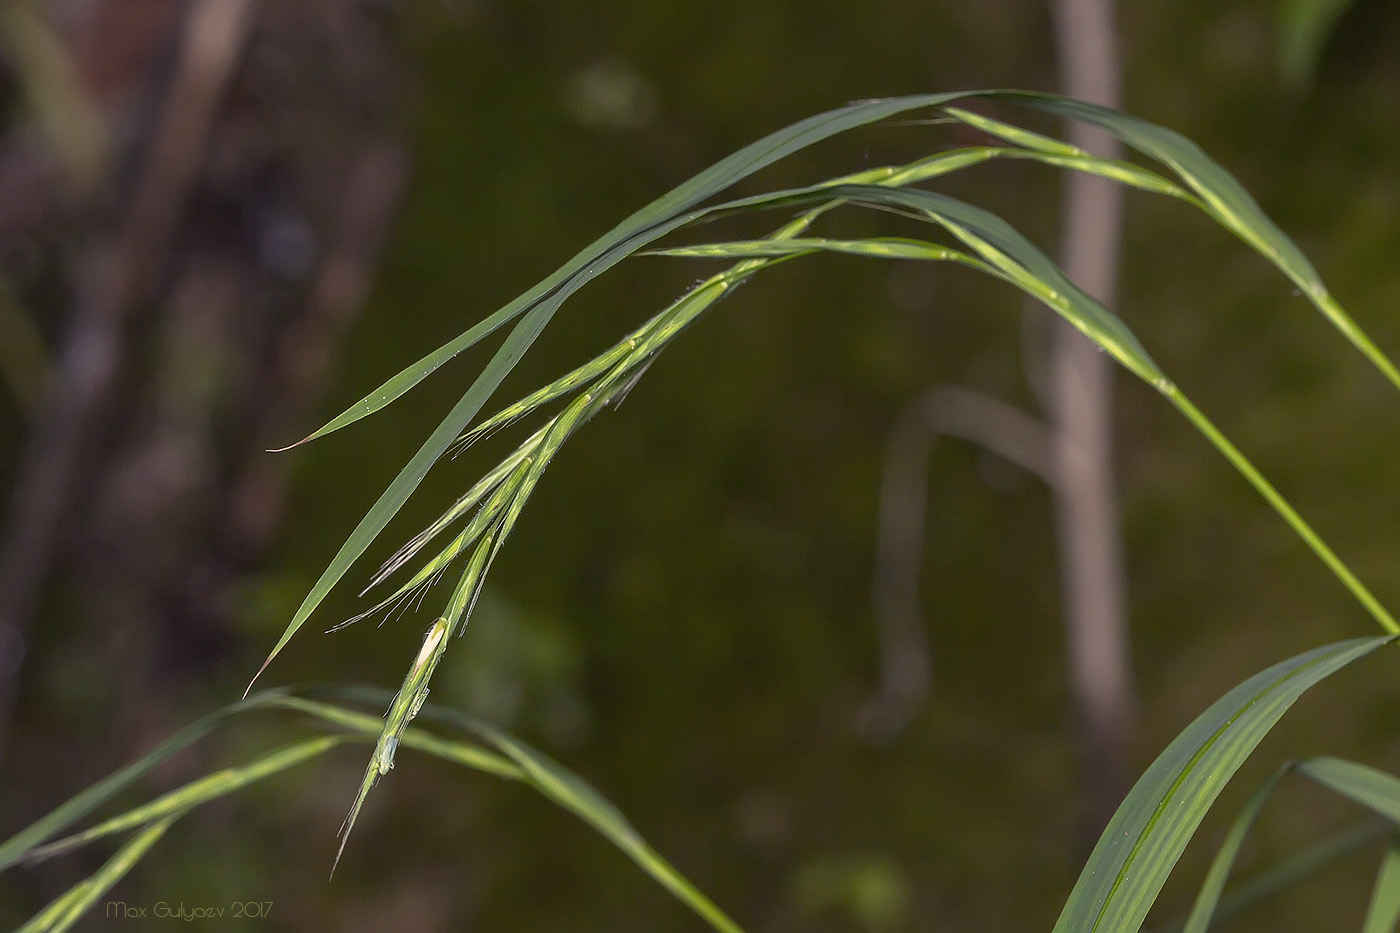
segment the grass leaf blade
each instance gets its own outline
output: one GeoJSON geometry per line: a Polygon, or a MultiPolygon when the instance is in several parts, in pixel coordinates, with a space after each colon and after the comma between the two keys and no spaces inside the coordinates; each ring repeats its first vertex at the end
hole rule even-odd
{"type": "Polygon", "coordinates": [[[1163,884],[1212,802],[1241,764],[1301,694],[1321,680],[1394,640],[1390,635],[1344,641],[1305,652],[1254,675],[1224,695],[1180,733],[1137,782],[1110,821],[1083,870],[1054,928],[1055,933],[1136,933],[1163,884]]]}
{"type": "Polygon", "coordinates": [[[34,860],[44,859],[104,837],[168,818],[177,817],[193,808],[230,793],[322,754],[351,738],[344,735],[331,735],[301,741],[281,747],[259,757],[249,764],[222,769],[190,782],[151,801],[101,823],[89,829],[33,850],[29,853],[28,858],[34,860]]]}
{"type": "Polygon", "coordinates": [[[136,835],[123,846],[92,876],[72,888],[20,929],[20,933],[60,933],[69,929],[142,858],[163,835],[179,816],[173,815],[155,822],[136,835]]]}
{"type": "Polygon", "coordinates": [[[140,758],[67,800],[64,804],[0,844],[0,871],[24,859],[37,846],[87,815],[138,780],[157,766],[202,738],[228,716],[276,705],[286,696],[286,690],[270,690],[226,706],[195,721],[140,758]]]}
{"type": "Polygon", "coordinates": [[[1196,144],[1179,133],[1122,112],[1061,96],[1019,91],[1005,96],[1028,107],[1093,124],[1113,134],[1128,146],[1172,168],[1205,204],[1210,215],[1276,266],[1307,295],[1315,306],[1395,387],[1400,388],[1400,371],[1332,297],[1313,266],[1293,241],[1266,215],[1255,200],[1231,174],[1204,153],[1196,144]]]}
{"type": "Polygon", "coordinates": [[[1400,778],[1364,764],[1331,757],[1318,757],[1298,765],[1298,771],[1323,786],[1367,808],[1396,824],[1400,824],[1400,778]]]}
{"type": "Polygon", "coordinates": [[[1393,933],[1400,921],[1400,834],[1392,833],[1390,842],[1382,859],[1361,933],[1393,933]]]}
{"type": "Polygon", "coordinates": [[[660,884],[721,933],[742,933],[742,929],[652,848],[615,806],[581,778],[541,753],[490,726],[478,724],[477,731],[520,767],[529,782],[545,796],[582,819],[611,841],[660,884]]]}
{"type": "Polygon", "coordinates": [[[1281,778],[1293,768],[1294,764],[1290,762],[1276,770],[1255,792],[1239,813],[1218,850],[1181,933],[1206,933],[1214,917],[1226,882],[1250,829],[1256,820],[1260,811],[1281,778]]]}
{"type": "MultiPolygon", "coordinates": [[[[456,436],[462,432],[563,303],[578,288],[625,257],[693,218],[684,213],[703,201],[783,157],[843,131],[913,109],[938,106],[964,94],[946,93],[858,102],[799,121],[733,153],[627,218],[530,290],[487,319],[495,326],[520,313],[526,314],[467,392],[356,526],[303,601],[249,685],[253,683],[401,507],[456,436]]],[[[396,376],[382,400],[369,402],[371,410],[378,410],[401,395],[457,351],[448,352],[463,336],[396,376]]],[[[367,412],[358,412],[339,426],[352,423],[367,412]]]]}

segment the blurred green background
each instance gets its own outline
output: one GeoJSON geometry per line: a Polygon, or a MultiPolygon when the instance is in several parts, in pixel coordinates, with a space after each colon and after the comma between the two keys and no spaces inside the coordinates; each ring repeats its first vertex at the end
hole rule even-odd
{"type": "MultiPolygon", "coordinates": [[[[514,731],[589,779],[682,871],[751,931],[1048,929],[1085,857],[1049,494],[1039,481],[963,442],[939,441],[931,462],[923,595],[933,649],[932,696],[907,731],[886,748],[861,741],[855,718],[877,684],[878,647],[870,600],[880,450],[897,411],[926,386],[957,382],[1035,410],[1023,373],[1023,300],[971,272],[822,257],[791,262],[744,287],[657,362],[619,411],[597,419],[559,456],[496,565],[468,631],[435,677],[432,700],[468,708],[514,731]]],[[[532,284],[628,213],[762,133],[853,99],[965,87],[1056,88],[1048,8],[1038,3],[554,3],[424,2],[350,4],[338,15],[379,42],[391,81],[350,89],[335,132],[310,119],[279,129],[293,191],[313,190],[316,159],[366,127],[402,142],[408,177],[365,304],[338,344],[317,401],[272,441],[286,444],[532,284]]],[[[186,818],[113,895],[134,904],[273,901],[264,929],[698,930],[700,923],[589,829],[526,790],[406,754],[369,801],[332,884],[325,877],[367,751],[358,746],[186,818]]],[[[161,655],[171,633],[82,576],[83,541],[64,545],[33,619],[0,777],[0,832],[9,835],[197,715],[236,698],[335,549],[487,358],[488,348],[463,355],[383,414],[281,458],[292,469],[284,513],[264,552],[225,579],[207,639],[161,655]]],[[[1122,8],[1126,109],[1189,135],[1236,175],[1312,258],[1341,301],[1392,356],[1400,347],[1400,6],[1358,0],[1326,36],[1310,84],[1282,79],[1273,4],[1189,2],[1122,8]]],[[[1119,311],[1160,364],[1270,476],[1385,602],[1400,600],[1394,530],[1400,517],[1400,400],[1262,260],[1180,204],[1129,196],[1119,311]]],[[[1139,704],[1133,766],[1138,772],[1193,716],[1245,676],[1314,644],[1371,632],[1374,625],[1256,495],[1150,390],[1119,377],[1117,403],[1122,518],[1139,704]]],[[[323,637],[318,631],[358,611],[358,582],[493,463],[521,427],[438,467],[365,561],[263,676],[262,684],[357,680],[396,686],[435,608],[323,637]]],[[[1400,768],[1400,694],[1385,656],[1310,694],[1262,747],[1218,805],[1153,914],[1162,923],[1184,912],[1229,815],[1280,760],[1327,752],[1400,768]]],[[[599,279],[570,302],[496,399],[502,403],[585,360],[716,267],[686,260],[640,257],[599,279]]],[[[1244,917],[1231,929],[1343,929],[1360,921],[1379,843],[1244,917]]],[[[921,155],[948,141],[937,127],[902,124],[867,128],[776,165],[745,190],[787,185],[921,155]]],[[[991,165],[951,180],[946,189],[996,211],[1052,251],[1062,179],[1030,165],[991,165]]],[[[1302,784],[1285,786],[1254,832],[1241,871],[1261,868],[1358,816],[1302,784]]],[[[0,874],[0,926],[12,927],[105,858],[105,849],[0,874]]],[[[61,342],[72,253],[50,234],[41,270],[7,272],[50,347],[61,342]]],[[[162,789],[267,746],[296,723],[252,719],[232,725],[157,776],[162,789]]],[[[278,99],[322,82],[314,13],[305,13],[308,55],[281,54],[278,99]]],[[[9,397],[0,402],[0,482],[17,477],[30,416],[9,397]]],[[[261,12],[246,53],[252,64],[286,10],[261,12]]],[[[23,126],[22,88],[11,80],[11,127],[23,126]]],[[[73,528],[86,523],[93,496],[74,506],[73,528]]],[[[291,276],[287,304],[308,291],[291,276]]]]}

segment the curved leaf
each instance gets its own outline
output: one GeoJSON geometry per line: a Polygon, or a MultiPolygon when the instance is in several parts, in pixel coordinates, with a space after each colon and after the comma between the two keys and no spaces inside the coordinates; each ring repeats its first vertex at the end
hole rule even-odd
{"type": "MultiPolygon", "coordinates": [[[[1124,323],[1100,303],[1067,279],[1059,268],[1021,234],[995,214],[957,200],[921,189],[892,188],[876,185],[840,185],[831,188],[781,193],[774,197],[799,202],[812,198],[837,196],[845,202],[900,209],[918,213],[940,224],[980,255],[989,272],[1012,283],[1050,308],[1112,355],[1124,367],[1154,387],[1187,417],[1279,514],[1387,633],[1400,633],[1400,624],[1288,501],[1171,381],[1162,373],[1124,323]]],[[[839,249],[892,258],[945,258],[969,264],[963,253],[917,256],[907,241],[894,250],[886,240],[870,239],[860,248],[847,244],[839,249]]],[[[752,241],[740,243],[718,244],[678,251],[714,255],[758,250],[752,241]]]]}
{"type": "Polygon", "coordinates": [[[1400,833],[1392,832],[1390,840],[1378,871],[1377,878],[1362,929],[1362,933],[1392,933],[1400,922],[1400,833]]]}
{"type": "Polygon", "coordinates": [[[58,898],[21,928],[19,933],[60,933],[71,928],[108,891],[129,871],[164,834],[179,816],[175,814],[156,821],[135,835],[90,877],[58,898]]]}
{"type": "Polygon", "coordinates": [[[1285,0],[1277,5],[1277,31],[1276,38],[1279,72],[1284,82],[1301,89],[1311,83],[1329,36],[1344,13],[1354,4],[1355,0],[1285,0]]]}
{"type": "Polygon", "coordinates": [[[206,735],[226,717],[275,705],[290,693],[284,687],[263,692],[229,705],[205,716],[185,727],[142,757],[69,799],[61,806],[0,844],[0,871],[14,865],[40,844],[83,818],[159,765],[206,735]]]}
{"type": "Polygon", "coordinates": [[[1265,214],[1254,199],[1235,178],[1182,134],[1116,110],[1055,95],[1032,92],[1015,92],[1003,96],[1034,109],[1093,124],[1117,137],[1126,145],[1172,168],[1205,204],[1211,216],[1279,268],[1307,296],[1314,305],[1396,388],[1400,388],[1400,371],[1332,297],[1313,266],[1293,241],[1265,214]]]}
{"type": "MultiPolygon", "coordinates": [[[[1400,779],[1364,765],[1333,758],[1321,757],[1302,762],[1289,762],[1277,769],[1255,792],[1239,813],[1216,854],[1182,933],[1205,933],[1215,916],[1223,888],[1248,832],[1256,820],[1262,807],[1282,777],[1295,770],[1327,788],[1365,806],[1394,824],[1400,824],[1400,779]]],[[[1395,922],[1391,911],[1400,911],[1399,864],[1395,864],[1395,850],[1393,842],[1379,875],[1372,902],[1367,929],[1393,929],[1395,922]],[[1383,917],[1392,917],[1387,926],[1383,917]]],[[[1359,837],[1367,841],[1375,835],[1367,823],[1367,832],[1359,837]]]]}
{"type": "Polygon", "coordinates": [[[1389,830],[1388,824],[1375,819],[1369,819],[1347,828],[1289,857],[1283,861],[1239,883],[1222,899],[1214,917],[1215,923],[1222,923],[1261,902],[1291,889],[1304,879],[1384,836],[1389,830]]]}
{"type": "Polygon", "coordinates": [[[479,724],[476,731],[518,765],[537,789],[560,806],[571,811],[604,835],[671,893],[689,906],[715,929],[727,933],[742,933],[741,928],[679,873],[647,843],[617,808],[582,779],[546,756],[489,726],[479,724]]]}
{"type": "Polygon", "coordinates": [[[99,839],[169,818],[178,818],[191,809],[321,755],[327,751],[355,737],[350,735],[329,735],[294,742],[261,755],[249,764],[222,769],[190,782],[155,799],[84,831],[35,849],[26,856],[27,860],[36,861],[46,859],[99,839]]]}
{"type": "Polygon", "coordinates": [[[1182,933],[1205,933],[1211,922],[1230,872],[1247,835],[1257,818],[1261,809],[1282,777],[1294,768],[1295,763],[1289,762],[1275,771],[1254,793],[1238,815],[1218,850],[1184,927],[1182,933]]]}
{"type": "MultiPolygon", "coordinates": [[[[373,742],[384,733],[384,718],[279,690],[263,692],[204,717],[136,762],[90,788],[4,844],[2,869],[22,860],[41,858],[114,834],[135,829],[139,831],[97,873],[70,889],[29,921],[25,930],[44,931],[68,929],[143,856],[173,822],[195,807],[319,755],[345,742],[373,742]],[[286,709],[314,717],[348,731],[297,741],[261,755],[245,765],[216,771],[72,836],[42,847],[38,844],[105,803],[152,768],[189,745],[227,716],[256,709],[286,709]]],[[[421,718],[468,731],[498,749],[500,754],[464,741],[441,738],[411,725],[400,731],[400,745],[510,780],[519,780],[577,816],[619,848],[664,887],[721,933],[742,933],[739,927],[647,843],[615,806],[577,775],[494,726],[450,710],[425,706],[417,711],[421,718]]],[[[377,688],[320,687],[305,691],[317,695],[336,696],[381,706],[393,695],[377,688]]]]}
{"type": "MultiPolygon", "coordinates": [[[[493,746],[519,770],[519,777],[549,799],[573,813],[614,844],[659,883],[721,933],[742,933],[741,928],[647,843],[616,806],[580,777],[538,751],[484,721],[445,707],[426,705],[419,711],[419,720],[436,722],[472,733],[493,746]]],[[[393,695],[378,688],[331,687],[318,689],[318,694],[381,707],[393,695]]],[[[404,745],[415,730],[411,729],[406,734],[404,745]]],[[[300,700],[295,702],[311,704],[316,701],[300,700]]]]}
{"type": "MultiPolygon", "coordinates": [[[[1314,304],[1400,388],[1400,373],[1331,298],[1309,262],[1233,178],[1182,135],[1126,114],[1054,95],[998,90],[924,95],[858,102],[795,123],[743,148],[630,216],[526,293],[456,339],[407,368],[315,434],[321,436],[387,405],[467,346],[520,314],[525,316],[468,391],[357,525],[302,603],[263,664],[260,674],[395,514],[450,443],[462,431],[569,295],[595,276],[658,237],[709,212],[691,210],[706,199],[786,155],[843,131],[914,109],[946,105],[960,98],[978,97],[998,99],[1096,124],[1136,149],[1170,166],[1195,191],[1215,218],[1269,258],[1309,295],[1314,304]]],[[[979,122],[1049,158],[1079,159],[1078,151],[1033,133],[955,110],[955,116],[979,122]]],[[[995,152],[985,147],[971,161],[983,160],[995,152]]],[[[749,202],[763,203],[764,195],[749,202]]]]}
{"type": "Polygon", "coordinates": [[[965,95],[957,92],[858,102],[799,121],[737,151],[628,217],[526,293],[453,342],[413,364],[331,423],[340,428],[384,407],[420,381],[473,341],[518,315],[525,315],[468,390],[361,520],[309,592],[258,671],[253,683],[405,502],[443,452],[466,427],[568,297],[582,285],[638,249],[695,218],[685,213],[701,202],[789,154],[848,129],[914,109],[937,106],[965,95]]]}
{"type": "Polygon", "coordinates": [[[1395,636],[1379,636],[1341,642],[1308,651],[1256,674],[1226,694],[1186,728],[1144,773],[1113,816],[1083,870],[1054,928],[1057,933],[1136,933],[1183,850],[1220,791],[1251,752],[1303,692],[1335,672],[1393,640],[1395,636]]]}
{"type": "MultiPolygon", "coordinates": [[[[742,148],[636,212],[573,257],[550,276],[449,343],[413,363],[331,421],[291,447],[329,434],[387,406],[452,358],[542,300],[547,295],[574,278],[619,244],[648,229],[663,223],[782,158],[833,135],[913,109],[936,107],[961,97],[1009,93],[1000,91],[955,92],[858,101],[796,122],[742,148]]],[[[605,270],[606,266],[594,269],[589,278],[605,270]]]]}
{"type": "Polygon", "coordinates": [[[1318,757],[1298,764],[1297,771],[1323,786],[1369,809],[1395,824],[1400,825],[1400,778],[1370,766],[1332,757],[1318,757]]]}

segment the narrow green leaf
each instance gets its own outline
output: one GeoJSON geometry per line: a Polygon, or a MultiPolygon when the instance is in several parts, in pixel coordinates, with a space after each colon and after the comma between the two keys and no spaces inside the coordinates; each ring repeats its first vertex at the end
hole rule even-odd
{"type": "Polygon", "coordinates": [[[348,740],[349,736],[335,735],[305,740],[287,745],[265,754],[246,765],[222,769],[191,782],[148,803],[132,809],[82,832],[34,849],[26,856],[30,860],[45,859],[101,838],[169,817],[176,817],[193,808],[230,793],[317,756],[348,740]]]}
{"type": "Polygon", "coordinates": [[[272,449],[268,452],[285,452],[325,436],[379,411],[396,400],[445,363],[480,341],[536,303],[548,292],[544,282],[529,292],[489,316],[460,335],[404,369],[323,426],[305,437],[285,447],[272,449]]]}
{"type": "MultiPolygon", "coordinates": [[[[642,247],[705,212],[685,213],[697,204],[785,156],[843,131],[913,109],[937,106],[964,95],[948,93],[859,102],[799,121],[737,151],[633,214],[519,298],[487,319],[493,328],[522,313],[526,314],[466,393],[356,526],[301,604],[253,679],[260,675],[405,502],[443,452],[465,428],[567,298],[583,284],[642,247]]],[[[332,423],[342,428],[396,399],[461,349],[462,337],[405,370],[332,423]]]]}
{"type": "MultiPolygon", "coordinates": [[[[455,740],[442,739],[421,729],[411,727],[402,735],[401,746],[415,749],[435,757],[465,766],[507,780],[522,780],[523,775],[517,767],[506,759],[477,745],[455,740]]],[[[363,738],[375,739],[381,732],[384,724],[383,717],[299,696],[287,696],[275,702],[277,707],[302,713],[336,725],[363,738]]],[[[381,691],[375,695],[388,701],[389,693],[381,691]]],[[[425,705],[424,710],[433,709],[425,705]]]]}
{"type": "Polygon", "coordinates": [[[10,867],[26,857],[39,844],[85,817],[158,766],[207,734],[224,719],[231,716],[274,706],[287,696],[288,690],[280,688],[266,691],[234,703],[203,717],[187,726],[140,758],[67,800],[64,804],[0,844],[0,870],[10,867]]]}
{"type": "Polygon", "coordinates": [[[1335,672],[1395,639],[1392,635],[1343,641],[1309,651],[1255,674],[1214,703],[1170,744],[1138,781],[1110,821],[1074,887],[1054,929],[1058,933],[1136,933],[1172,869],[1211,804],[1240,765],[1303,692],[1335,672]]]}
{"type": "Polygon", "coordinates": [[[955,107],[944,107],[942,111],[970,126],[1017,146],[1040,153],[1064,157],[1083,157],[1091,155],[1087,151],[1071,144],[981,114],[955,107]]]}
{"type": "Polygon", "coordinates": [[[1156,387],[1226,458],[1286,522],[1343,584],[1386,632],[1393,634],[1400,633],[1400,625],[1386,608],[1267,479],[1179,389],[1167,381],[1156,387]]]}
{"type": "Polygon", "coordinates": [[[1400,921],[1400,834],[1393,833],[1381,862],[1361,933],[1393,933],[1400,921]]]}
{"type": "MultiPolygon", "coordinates": [[[[1271,483],[1255,467],[1158,368],[1125,324],[1105,307],[1067,279],[1058,267],[1017,231],[994,214],[942,195],[918,189],[888,188],[877,186],[841,186],[822,192],[822,197],[834,195],[850,203],[901,208],[920,213],[940,224],[973,249],[1000,276],[1044,303],[1113,356],[1119,363],[1164,395],[1207,437],[1293,529],[1388,633],[1400,633],[1400,624],[1271,483]]],[[[798,202],[813,194],[793,195],[798,202]]]]}
{"type": "MultiPolygon", "coordinates": [[[[540,283],[458,337],[409,366],[293,447],[326,435],[355,422],[393,402],[443,364],[542,300],[545,296],[593,266],[615,246],[656,225],[664,223],[728,187],[792,153],[844,131],[914,109],[935,107],[968,94],[959,92],[860,101],[813,116],[779,130],[739,150],[639,210],[583,250],[540,283]]],[[[589,278],[604,270],[605,266],[592,269],[589,278]]]]}
{"type": "Polygon", "coordinates": [[[1205,205],[1196,197],[1174,183],[1151,171],[1125,161],[1105,159],[1092,156],[1058,156],[1054,154],[1009,152],[1010,157],[1031,159],[1050,166],[1102,177],[1133,188],[1185,201],[1203,210],[1205,205]]]}
{"type": "Polygon", "coordinates": [[[1263,806],[1281,778],[1295,766],[1292,761],[1276,770],[1255,792],[1237,816],[1214,858],[1182,933],[1206,933],[1213,918],[1226,882],[1245,839],[1263,806]]]}
{"type": "Polygon", "coordinates": [[[1364,764],[1330,757],[1318,757],[1301,763],[1296,770],[1325,787],[1348,798],[1396,824],[1400,824],[1400,778],[1364,764]]]}
{"type": "Polygon", "coordinates": [[[1056,95],[1020,91],[1009,96],[1018,103],[1063,117],[1089,123],[1107,131],[1135,150],[1168,166],[1203,200],[1222,224],[1269,259],[1300,286],[1314,287],[1321,286],[1316,271],[1303,253],[1266,215],[1255,200],[1233,176],[1203,152],[1199,146],[1178,132],[1112,109],[1056,95]]]}
{"type": "Polygon", "coordinates": [[[1134,149],[1170,167],[1200,197],[1210,215],[1280,269],[1316,307],[1395,387],[1400,388],[1400,371],[1332,297],[1313,266],[1293,241],[1265,214],[1250,194],[1224,169],[1187,138],[1174,131],[1124,113],[1069,98],[1032,92],[1014,92],[996,95],[1036,109],[1093,124],[1109,132],[1134,149]]]}
{"type": "Polygon", "coordinates": [[[993,213],[950,197],[923,189],[889,188],[874,186],[839,186],[830,193],[853,202],[908,209],[930,217],[980,254],[983,260],[1058,313],[1114,356],[1122,365],[1152,385],[1165,378],[1135,336],[1118,317],[1068,279],[1054,262],[1019,232],[993,213]]]}
{"type": "MultiPolygon", "coordinates": [[[[702,201],[782,157],[836,133],[917,108],[941,106],[961,97],[996,98],[1100,125],[1136,149],[1172,167],[1221,222],[1272,261],[1302,288],[1327,317],[1400,388],[1400,374],[1330,297],[1307,260],[1232,177],[1181,135],[1126,114],[1052,95],[1005,91],[983,91],[960,94],[938,94],[860,102],[800,121],[738,151],[630,216],[528,292],[456,340],[398,375],[332,423],[341,427],[392,401],[460,350],[469,334],[474,340],[518,315],[529,312],[472,387],[357,526],[303,602],[261,668],[265,669],[413,491],[453,437],[460,433],[563,302],[576,289],[629,254],[679,226],[714,210],[692,211],[702,201]]],[[[1145,353],[1130,345],[1126,357],[1146,359],[1145,353]]],[[[762,203],[767,196],[747,200],[749,204],[762,203]]]]}
{"type": "MultiPolygon", "coordinates": [[[[1390,820],[1400,823],[1400,779],[1367,766],[1332,758],[1318,758],[1301,763],[1291,762],[1281,767],[1262,784],[1240,812],[1215,858],[1182,933],[1205,933],[1214,917],[1227,877],[1249,829],[1255,821],[1260,810],[1279,780],[1290,771],[1296,770],[1332,790],[1357,802],[1390,820]]],[[[1400,857],[1393,841],[1382,864],[1368,914],[1365,931],[1391,931],[1400,915],[1400,857]]]]}
{"type": "MultiPolygon", "coordinates": [[[[520,778],[546,797],[573,813],[616,846],[664,887],[721,933],[742,933],[741,929],[666,860],[653,849],[615,806],[582,778],[528,745],[490,724],[448,708],[427,704],[419,712],[420,721],[440,723],[478,736],[497,749],[519,772],[520,778]]],[[[378,688],[350,687],[324,687],[317,690],[317,694],[375,707],[381,707],[390,697],[389,692],[378,688]]]]}
{"type": "Polygon", "coordinates": [[[1277,10],[1277,50],[1280,75],[1284,82],[1296,88],[1303,88],[1311,83],[1328,36],[1346,10],[1354,4],[1354,0],[1281,0],[1277,10]]]}
{"type": "Polygon", "coordinates": [[[140,860],[178,818],[177,814],[157,821],[144,829],[125,844],[94,874],[62,895],[20,929],[20,933],[60,933],[69,929],[140,860]]]}
{"type": "Polygon", "coordinates": [[[658,882],[720,933],[742,933],[742,929],[716,905],[707,898],[646,842],[615,806],[579,777],[546,756],[492,727],[478,723],[477,731],[520,767],[528,780],[544,795],[577,815],[610,840],[658,882]]]}
{"type": "MultiPolygon", "coordinates": [[[[263,692],[204,717],[144,757],[89,789],[4,844],[5,867],[24,859],[41,858],[112,834],[142,828],[100,872],[71,889],[31,920],[24,930],[65,930],[142,857],[171,823],[190,809],[317,756],[345,742],[382,739],[385,719],[279,690],[263,692]],[[75,835],[38,849],[35,845],[95,809],[150,770],[209,731],[215,724],[234,713],[275,708],[303,713],[348,730],[346,735],[322,736],[293,743],[263,755],[248,764],[215,772],[75,835]]],[[[399,733],[399,744],[506,779],[522,781],[590,824],[717,930],[733,933],[741,929],[650,847],[612,804],[576,775],[493,726],[452,711],[424,705],[418,712],[420,718],[471,731],[504,752],[503,756],[466,742],[440,738],[411,725],[399,733]]],[[[391,695],[377,688],[316,688],[312,692],[383,706],[391,695]]],[[[413,669],[421,673],[431,664],[421,654],[413,669]]],[[[430,642],[437,657],[447,635],[430,642]]]]}
{"type": "Polygon", "coordinates": [[[1219,925],[1262,902],[1292,889],[1303,880],[1370,843],[1386,835],[1391,827],[1381,820],[1370,819],[1347,828],[1238,883],[1221,901],[1213,920],[1219,925]]]}
{"type": "Polygon", "coordinates": [[[558,306],[558,301],[550,300],[537,306],[524,317],[482,372],[444,420],[381,495],[344,543],[310,591],[248,686],[249,690],[260,675],[300,628],[323,599],[396,513],[451,442],[475,416],[486,400],[533,342],[558,306]]]}
{"type": "Polygon", "coordinates": [[[732,241],[655,250],[649,254],[682,257],[723,258],[784,256],[822,251],[838,252],[874,258],[937,261],[956,258],[985,270],[987,266],[962,253],[944,245],[903,237],[872,237],[855,240],[846,240],[815,237],[805,237],[779,241],[765,239],[732,241]]]}

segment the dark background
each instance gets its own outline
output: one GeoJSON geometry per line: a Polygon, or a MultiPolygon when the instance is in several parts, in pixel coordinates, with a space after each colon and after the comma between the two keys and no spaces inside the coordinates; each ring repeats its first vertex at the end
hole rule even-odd
{"type": "MultiPolygon", "coordinates": [[[[42,6],[77,90],[28,61],[44,34],[8,29],[0,201],[6,305],[0,341],[23,351],[0,401],[0,481],[9,492],[10,604],[0,780],[0,833],[14,832],[199,715],[236,698],[335,549],[488,357],[489,347],[466,354],[375,418],[295,452],[273,455],[405,365],[502,305],[633,210],[766,131],[856,98],[975,87],[1056,88],[1048,9],[1035,3],[765,3],[291,2],[252,6],[221,76],[180,70],[195,4],[146,0],[42,6]],[[111,370],[77,365],[83,334],[110,350],[111,370]],[[43,395],[67,375],[96,372],[95,388],[43,395]]],[[[863,741],[855,722],[876,684],[878,646],[870,599],[880,449],[900,406],[930,384],[963,384],[1030,408],[1020,296],[969,271],[823,257],[790,262],[740,290],[657,361],[620,411],[599,418],[567,446],[531,501],[471,621],[434,680],[433,697],[492,718],[578,771],[623,809],[649,841],[749,930],[1029,930],[1051,925],[1086,855],[1048,492],[1038,480],[960,441],[935,446],[922,587],[933,650],[933,692],[908,730],[887,746],[863,741]]],[[[590,829],[526,790],[405,753],[364,811],[333,883],[326,882],[338,829],[368,753],[359,745],[188,816],[112,894],[133,904],[273,901],[267,929],[693,930],[701,924],[590,829]]],[[[1272,4],[1134,4],[1121,11],[1127,110],[1187,133],[1245,183],[1384,350],[1400,349],[1400,8],[1359,0],[1331,32],[1310,87],[1279,78],[1272,4]]],[[[1164,369],[1242,446],[1379,595],[1394,604],[1400,406],[1387,386],[1268,265],[1187,207],[1130,195],[1119,311],[1164,369]]],[[[1375,630],[1369,619],[1225,462],[1149,389],[1120,376],[1117,396],[1122,517],[1139,703],[1135,774],[1201,709],[1247,675],[1310,646],[1375,630]]],[[[359,680],[396,687],[434,611],[321,636],[319,631],[357,611],[360,581],[507,449],[498,441],[443,464],[264,676],[263,684],[359,680]]],[[[1229,789],[1158,904],[1161,921],[1184,912],[1228,817],[1283,758],[1330,753],[1396,769],[1400,697],[1385,655],[1318,689],[1293,711],[1229,789]]],[[[634,258],[572,299],[499,394],[504,402],[591,356],[716,267],[686,259],[634,258]]],[[[1336,929],[1360,921],[1379,843],[1241,920],[1238,929],[1336,929]]],[[[899,124],[865,128],[770,168],[743,190],[806,182],[946,146],[939,127],[899,124]]],[[[943,187],[998,212],[1053,251],[1062,179],[1030,165],[991,165],[943,187]]],[[[1358,816],[1309,787],[1285,783],[1246,847],[1242,872],[1261,868],[1358,816]]],[[[234,724],[156,773],[151,794],[238,761],[297,729],[271,717],[234,724]]],[[[103,847],[0,876],[0,925],[13,926],[103,861],[103,847]]]]}

